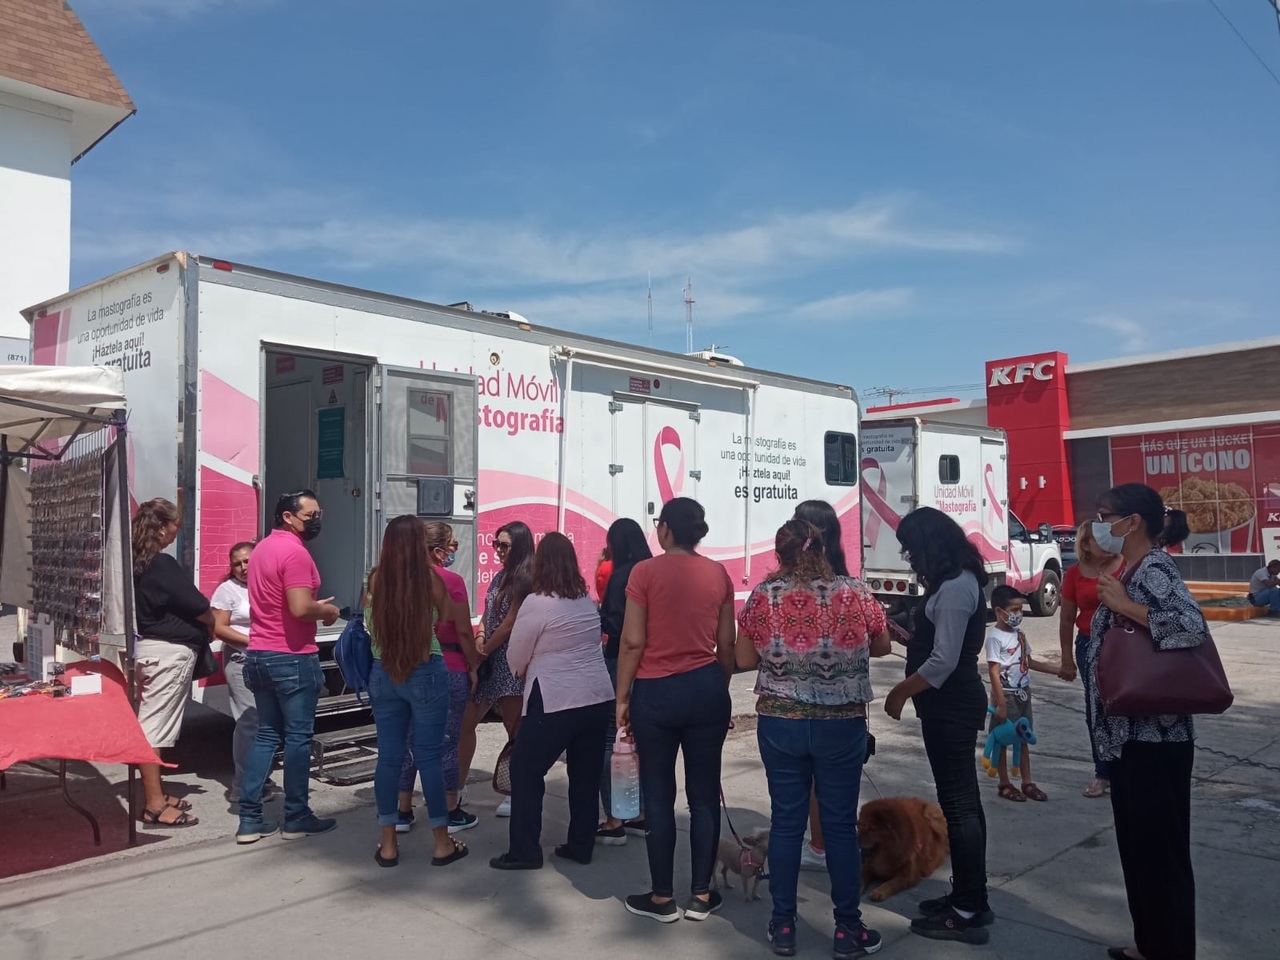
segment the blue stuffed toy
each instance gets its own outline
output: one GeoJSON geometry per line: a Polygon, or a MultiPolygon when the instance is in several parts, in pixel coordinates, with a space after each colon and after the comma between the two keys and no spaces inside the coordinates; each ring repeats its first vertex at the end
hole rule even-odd
{"type": "MultiPolygon", "coordinates": [[[[984,748],[983,765],[989,777],[999,776],[997,766],[1000,750],[1008,746],[1012,747],[1011,768],[1013,777],[1020,777],[1021,753],[1023,744],[1036,745],[1037,739],[1028,719],[1024,717],[1018,720],[1016,724],[1007,719],[990,731],[984,748]]],[[[995,714],[994,705],[988,705],[988,713],[995,714]]]]}

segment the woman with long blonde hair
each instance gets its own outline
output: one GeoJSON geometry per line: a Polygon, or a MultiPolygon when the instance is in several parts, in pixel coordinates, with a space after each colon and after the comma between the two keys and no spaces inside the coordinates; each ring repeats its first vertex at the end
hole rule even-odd
{"type": "Polygon", "coordinates": [[[381,840],[374,857],[381,866],[390,867],[398,863],[397,825],[400,776],[410,728],[414,730],[415,754],[434,838],[433,866],[449,865],[467,855],[467,847],[450,838],[442,753],[448,710],[448,678],[435,627],[438,622],[451,621],[461,638],[473,637],[467,609],[453,601],[430,559],[423,522],[409,514],[393,519],[384,533],[376,580],[369,585],[371,615],[368,621],[375,659],[370,677],[370,698],[377,731],[379,755],[375,776],[375,795],[381,840]]]}

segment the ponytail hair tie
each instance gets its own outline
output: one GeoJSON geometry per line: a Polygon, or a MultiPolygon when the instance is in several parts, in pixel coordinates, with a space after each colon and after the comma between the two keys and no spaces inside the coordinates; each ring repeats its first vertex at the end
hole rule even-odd
{"type": "Polygon", "coordinates": [[[1167,516],[1171,515],[1174,512],[1172,507],[1166,506],[1164,508],[1164,515],[1167,516]]]}

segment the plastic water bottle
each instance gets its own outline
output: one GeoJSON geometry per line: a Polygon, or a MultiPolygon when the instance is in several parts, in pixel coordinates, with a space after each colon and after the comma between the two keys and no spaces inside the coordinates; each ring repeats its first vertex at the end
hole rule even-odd
{"type": "Polygon", "coordinates": [[[613,817],[624,821],[636,819],[640,816],[640,795],[639,762],[634,745],[623,740],[620,730],[612,751],[610,780],[611,812],[613,817]]]}

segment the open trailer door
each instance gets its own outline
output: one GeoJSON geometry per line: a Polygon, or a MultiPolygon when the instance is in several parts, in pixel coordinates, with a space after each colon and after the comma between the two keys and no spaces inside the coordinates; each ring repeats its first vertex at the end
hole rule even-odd
{"type": "Polygon", "coordinates": [[[370,552],[375,564],[383,533],[390,519],[407,514],[451,524],[459,545],[453,571],[464,578],[473,599],[476,594],[476,515],[478,419],[476,406],[477,390],[474,375],[378,365],[375,375],[375,433],[377,440],[370,552]]]}

